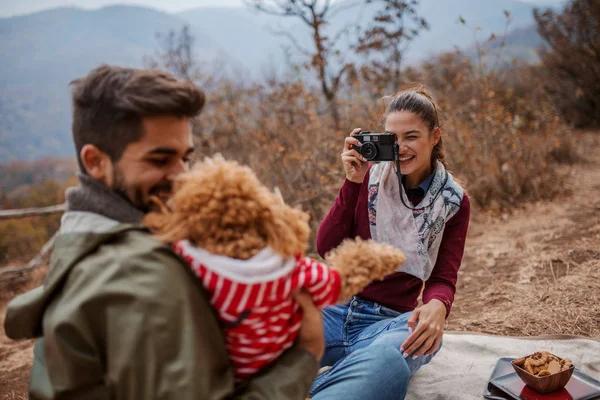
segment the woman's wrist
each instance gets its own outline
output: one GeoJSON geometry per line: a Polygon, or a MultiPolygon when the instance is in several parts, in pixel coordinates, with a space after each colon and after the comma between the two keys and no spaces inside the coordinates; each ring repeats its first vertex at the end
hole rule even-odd
{"type": "Polygon", "coordinates": [[[443,311],[443,315],[446,316],[447,309],[445,304],[441,300],[433,298],[432,300],[431,298],[427,304],[435,307],[439,309],[442,314],[443,311]]]}

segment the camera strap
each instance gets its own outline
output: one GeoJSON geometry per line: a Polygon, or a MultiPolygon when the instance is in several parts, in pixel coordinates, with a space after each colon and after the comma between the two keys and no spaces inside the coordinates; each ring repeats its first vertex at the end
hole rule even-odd
{"type": "Polygon", "coordinates": [[[394,160],[396,167],[396,174],[398,179],[399,193],[402,204],[407,208],[411,210],[415,210],[419,211],[428,208],[432,206],[441,194],[448,181],[448,173],[449,172],[445,171],[445,179],[443,184],[441,188],[437,194],[431,199],[430,203],[422,207],[414,207],[408,206],[404,200],[403,191],[402,176],[400,167],[399,148],[399,144],[395,143],[393,146],[394,152],[394,160]]]}

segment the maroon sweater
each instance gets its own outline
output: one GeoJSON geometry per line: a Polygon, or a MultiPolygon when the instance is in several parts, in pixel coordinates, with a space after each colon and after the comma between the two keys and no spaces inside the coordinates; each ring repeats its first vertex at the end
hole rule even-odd
{"type": "MultiPolygon", "coordinates": [[[[362,185],[346,180],[341,188],[333,206],[321,224],[317,233],[316,244],[318,253],[323,256],[330,250],[336,247],[346,238],[360,237],[365,240],[371,238],[367,208],[369,172],[367,172],[362,185]]],[[[438,299],[445,304],[448,317],[454,298],[458,272],[463,255],[470,214],[470,201],[465,192],[459,211],[446,223],[436,263],[430,277],[425,283],[423,293],[423,304],[427,303],[432,299],[438,299]]],[[[416,308],[423,284],[422,280],[412,275],[402,272],[395,272],[381,281],[374,281],[359,294],[360,298],[376,302],[399,312],[408,312],[416,308]]],[[[407,194],[412,204],[419,204],[424,195],[422,192],[409,190],[407,194]]]]}

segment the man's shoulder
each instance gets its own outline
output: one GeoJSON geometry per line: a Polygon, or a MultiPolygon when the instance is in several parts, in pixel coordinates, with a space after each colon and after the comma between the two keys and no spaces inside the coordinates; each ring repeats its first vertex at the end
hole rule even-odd
{"type": "Polygon", "coordinates": [[[109,246],[113,246],[114,250],[118,250],[120,254],[130,257],[153,255],[167,253],[173,258],[178,260],[178,256],[174,253],[169,245],[159,241],[147,230],[140,226],[120,225],[114,229],[115,233],[115,239],[104,245],[109,246]]]}
{"type": "Polygon", "coordinates": [[[178,256],[171,250],[170,246],[155,239],[150,232],[140,225],[126,224],[118,224],[108,230],[97,232],[66,232],[59,235],[54,249],[62,254],[75,253],[70,257],[77,256],[83,264],[95,258],[108,258],[113,263],[119,263],[130,258],[143,257],[151,257],[158,254],[169,254],[173,260],[178,260],[178,256]]]}
{"type": "Polygon", "coordinates": [[[137,291],[140,296],[146,294],[152,296],[157,291],[162,291],[164,287],[174,290],[188,285],[191,277],[184,260],[174,253],[169,246],[156,240],[149,232],[138,227],[130,227],[120,226],[112,230],[111,237],[101,244],[93,251],[83,257],[72,267],[70,283],[77,285],[86,284],[92,281],[102,281],[104,288],[125,283],[131,291],[137,291]]]}

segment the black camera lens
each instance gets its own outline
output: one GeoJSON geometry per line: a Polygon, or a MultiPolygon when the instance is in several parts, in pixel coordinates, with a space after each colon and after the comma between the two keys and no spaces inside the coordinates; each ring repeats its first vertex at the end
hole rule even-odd
{"type": "Polygon", "coordinates": [[[378,152],[377,148],[373,143],[367,142],[363,143],[362,147],[360,149],[360,154],[367,160],[371,160],[375,158],[377,156],[378,152]]]}

